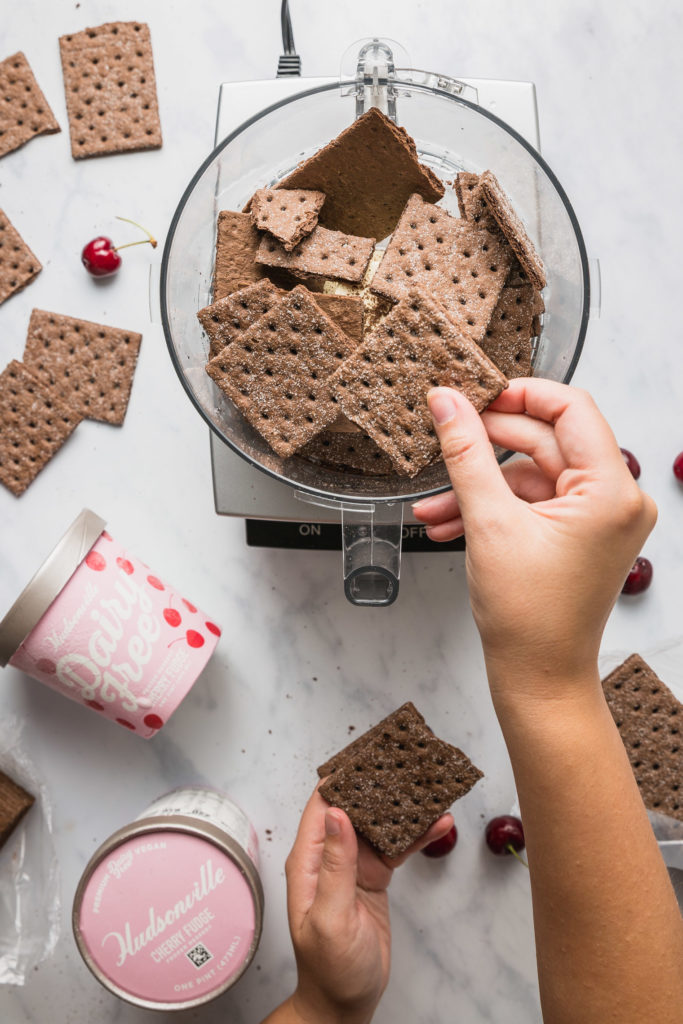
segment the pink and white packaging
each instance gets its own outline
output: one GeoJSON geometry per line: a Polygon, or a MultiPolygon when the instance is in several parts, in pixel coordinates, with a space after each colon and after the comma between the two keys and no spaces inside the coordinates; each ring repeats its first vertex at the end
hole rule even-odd
{"type": "MultiPolygon", "coordinates": [[[[24,610],[30,601],[43,612],[26,636],[20,627],[21,641],[8,660],[11,665],[97,713],[146,738],[153,736],[166,722],[189,691],[213,653],[221,632],[215,622],[171,588],[167,582],[113,539],[107,531],[97,527],[104,523],[86,510],[71,528],[81,537],[78,557],[63,549],[51,567],[49,558],[0,625],[0,642],[14,632],[15,609],[24,610]],[[97,533],[94,543],[83,543],[83,530],[97,533]],[[39,603],[46,595],[50,599],[44,612],[39,603]],[[49,591],[63,581],[55,597],[49,591]]],[[[19,626],[32,619],[23,614],[19,626]]]]}
{"type": "Polygon", "coordinates": [[[262,932],[263,893],[259,876],[256,834],[243,812],[222,793],[197,787],[177,790],[156,801],[138,820],[111,836],[95,854],[84,872],[74,900],[73,925],[77,945],[87,965],[106,988],[135,1005],[152,1009],[179,1010],[203,1004],[233,985],[252,961],[262,932]]]}

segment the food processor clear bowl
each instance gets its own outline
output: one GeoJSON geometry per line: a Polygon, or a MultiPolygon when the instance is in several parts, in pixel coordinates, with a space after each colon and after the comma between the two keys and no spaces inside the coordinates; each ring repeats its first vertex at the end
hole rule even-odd
{"type": "MultiPolygon", "coordinates": [[[[197,409],[219,438],[247,461],[296,491],[305,501],[339,507],[344,528],[346,594],[354,603],[387,604],[393,600],[398,586],[402,505],[450,487],[444,464],[430,465],[412,479],[395,475],[376,477],[339,471],[296,456],[284,459],[276,455],[205,372],[209,344],[195,313],[211,302],[217,216],[221,209],[241,210],[256,189],[279,182],[297,165],[345,129],[358,113],[356,84],[352,79],[303,91],[262,111],[227,136],[202,164],[182,196],[169,230],[161,268],[161,317],[171,357],[182,384],[197,409]],[[379,570],[374,579],[365,571],[371,565],[379,570]],[[398,535],[389,528],[399,522],[398,535]],[[377,528],[373,516],[384,521],[377,528]]],[[[569,382],[580,355],[589,316],[589,267],[578,222],[561,185],[540,155],[508,125],[475,104],[436,85],[399,77],[392,78],[392,104],[397,120],[415,140],[419,158],[447,183],[460,171],[494,171],[542,257],[548,281],[542,330],[533,352],[533,375],[569,382]]],[[[458,216],[455,192],[449,187],[440,204],[458,216]]]]}

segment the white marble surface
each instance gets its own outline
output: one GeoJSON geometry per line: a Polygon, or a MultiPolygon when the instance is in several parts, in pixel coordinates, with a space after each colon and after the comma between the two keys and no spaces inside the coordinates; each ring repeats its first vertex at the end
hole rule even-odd
{"type": "MultiPolygon", "coordinates": [[[[0,491],[0,613],[6,609],[40,558],[84,504],[106,517],[114,535],[203,605],[225,628],[211,666],[162,734],[143,742],[9,669],[3,672],[0,706],[25,720],[24,739],[54,803],[55,839],[61,863],[64,931],[56,952],[20,989],[0,989],[2,1022],[137,1022],[151,1018],[102,991],[79,960],[68,926],[71,898],[82,867],[99,842],[171,785],[204,780],[227,790],[247,809],[260,835],[268,915],[257,962],[233,992],[184,1020],[253,1024],[290,990],[295,972],[286,927],[283,864],[318,762],[346,739],[348,725],[361,729],[410,697],[442,734],[465,748],[487,776],[455,810],[461,840],[451,857],[440,863],[419,858],[399,872],[393,887],[394,973],[376,1022],[539,1022],[528,877],[515,863],[490,858],[481,841],[484,819],[508,809],[515,798],[511,771],[489,700],[459,554],[405,556],[399,602],[388,610],[353,609],[341,596],[339,555],[246,549],[243,523],[214,516],[206,429],[174,376],[160,327],[150,325],[147,298],[148,262],[159,262],[161,250],[128,249],[120,276],[100,285],[87,278],[77,258],[84,241],[101,232],[132,239],[115,213],[143,221],[162,238],[181,192],[211,146],[219,81],[272,77],[280,50],[278,3],[160,0],[24,0],[0,26],[0,56],[24,49],[63,128],[66,124],[57,35],[108,20],[138,18],[151,24],[165,142],[161,151],[72,163],[66,134],[41,138],[0,161],[0,204],[45,265],[37,281],[0,308],[2,361],[19,358],[33,305],[143,331],[144,339],[128,415],[122,430],[86,421],[20,501],[0,491]]],[[[531,80],[537,84],[543,153],[573,201],[591,255],[600,257],[603,277],[602,320],[592,323],[575,382],[592,390],[624,446],[636,452],[644,468],[641,483],[660,504],[660,521],[645,550],[656,568],[653,586],[643,598],[619,601],[606,630],[605,651],[648,651],[681,637],[682,492],[671,474],[671,462],[683,445],[683,376],[680,371],[680,156],[682,15],[671,0],[654,13],[644,3],[576,0],[504,2],[322,3],[293,0],[294,33],[307,75],[334,74],[341,54],[355,39],[376,33],[403,41],[416,66],[464,76],[531,80]]]]}

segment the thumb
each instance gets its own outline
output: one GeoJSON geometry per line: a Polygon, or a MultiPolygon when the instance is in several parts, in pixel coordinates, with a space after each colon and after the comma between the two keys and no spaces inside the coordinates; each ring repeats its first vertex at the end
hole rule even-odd
{"type": "Polygon", "coordinates": [[[315,900],[318,910],[325,915],[340,915],[348,913],[349,909],[355,905],[358,851],[358,845],[354,830],[347,815],[338,808],[328,808],[325,815],[325,838],[315,900]]]}
{"type": "Polygon", "coordinates": [[[508,503],[512,496],[501,471],[481,417],[466,397],[453,388],[439,387],[430,390],[427,396],[428,404],[443,453],[445,463],[464,523],[490,518],[492,509],[499,513],[501,503],[508,503]]]}

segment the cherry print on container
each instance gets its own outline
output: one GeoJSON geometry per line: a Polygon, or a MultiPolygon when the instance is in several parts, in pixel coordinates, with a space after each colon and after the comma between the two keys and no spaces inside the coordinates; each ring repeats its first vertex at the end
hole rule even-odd
{"type": "Polygon", "coordinates": [[[163,615],[164,619],[168,625],[174,628],[180,626],[182,619],[180,613],[172,607],[172,596],[169,600],[169,606],[163,609],[163,615]]]}
{"type": "Polygon", "coordinates": [[[212,622],[208,621],[205,624],[206,628],[217,637],[221,637],[221,631],[219,627],[212,622]]]}
{"type": "Polygon", "coordinates": [[[147,582],[155,589],[161,591],[165,590],[164,584],[156,576],[152,575],[147,575],[147,582]]]}
{"type": "Polygon", "coordinates": [[[128,575],[132,575],[134,571],[134,568],[131,562],[127,559],[120,556],[116,558],[116,563],[119,568],[128,575]]]}
{"type": "Polygon", "coordinates": [[[150,713],[145,716],[143,720],[145,725],[147,725],[149,728],[157,730],[161,728],[164,724],[163,720],[156,714],[150,713]]]}
{"type": "Polygon", "coordinates": [[[189,628],[184,637],[179,637],[169,643],[168,648],[180,640],[185,639],[187,643],[190,647],[195,649],[203,647],[205,640],[201,634],[195,630],[189,628]]]}
{"type": "Polygon", "coordinates": [[[91,570],[99,572],[104,571],[106,567],[106,562],[103,556],[95,550],[91,550],[85,558],[85,563],[91,570]]]}
{"type": "Polygon", "coordinates": [[[195,614],[198,610],[197,607],[187,600],[183,598],[182,601],[185,606],[191,613],[195,614]]]}

